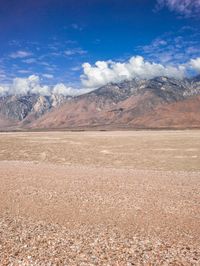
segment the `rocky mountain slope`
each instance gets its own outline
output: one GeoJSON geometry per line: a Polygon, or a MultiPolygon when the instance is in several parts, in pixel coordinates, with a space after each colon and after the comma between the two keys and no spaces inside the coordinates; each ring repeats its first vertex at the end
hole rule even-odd
{"type": "Polygon", "coordinates": [[[19,125],[21,126],[25,124],[29,123],[38,118],[51,109],[56,108],[71,97],[65,97],[61,95],[56,95],[44,96],[33,94],[31,95],[12,95],[1,97],[0,98],[0,129],[6,125],[15,126],[19,125]]]}
{"type": "Polygon", "coordinates": [[[53,95],[49,97],[35,95],[21,96],[10,96],[6,98],[0,98],[0,114],[10,119],[14,119],[17,123],[18,127],[27,128],[75,128],[84,127],[129,128],[190,127],[200,127],[200,76],[190,79],[178,80],[173,78],[159,77],[149,80],[134,80],[108,84],[96,90],[86,94],[72,98],[53,95]]]}

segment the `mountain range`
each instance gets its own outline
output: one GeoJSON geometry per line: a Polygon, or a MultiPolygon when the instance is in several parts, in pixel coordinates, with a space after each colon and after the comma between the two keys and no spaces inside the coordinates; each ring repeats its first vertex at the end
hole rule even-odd
{"type": "Polygon", "coordinates": [[[128,80],[118,83],[110,83],[91,92],[76,97],[57,95],[44,96],[40,95],[9,95],[0,97],[0,130],[45,129],[70,129],[91,128],[95,129],[140,128],[195,128],[200,127],[200,76],[193,78],[186,78],[182,80],[165,77],[158,77],[148,80],[128,80]]]}

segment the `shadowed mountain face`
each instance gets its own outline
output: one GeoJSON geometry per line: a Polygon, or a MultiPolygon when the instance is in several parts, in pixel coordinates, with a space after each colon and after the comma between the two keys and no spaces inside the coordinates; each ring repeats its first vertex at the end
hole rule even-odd
{"type": "Polygon", "coordinates": [[[89,127],[105,127],[110,128],[123,127],[127,128],[170,127],[200,127],[200,76],[193,79],[178,80],[171,78],[163,77],[159,77],[149,80],[138,80],[126,81],[115,84],[111,83],[87,94],[72,98],[68,98],[54,95],[48,97],[35,95],[23,96],[12,96],[0,98],[0,114],[9,119],[13,119],[17,121],[18,127],[37,128],[66,128],[89,127]]]}

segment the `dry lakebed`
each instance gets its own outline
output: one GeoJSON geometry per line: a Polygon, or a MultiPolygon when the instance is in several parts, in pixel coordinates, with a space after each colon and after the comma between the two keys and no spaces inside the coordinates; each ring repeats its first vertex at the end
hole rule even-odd
{"type": "Polygon", "coordinates": [[[67,265],[71,266],[108,265],[116,266],[147,265],[200,265],[200,130],[162,131],[127,131],[39,132],[20,132],[0,133],[0,265],[24,266],[35,265],[67,265]]]}

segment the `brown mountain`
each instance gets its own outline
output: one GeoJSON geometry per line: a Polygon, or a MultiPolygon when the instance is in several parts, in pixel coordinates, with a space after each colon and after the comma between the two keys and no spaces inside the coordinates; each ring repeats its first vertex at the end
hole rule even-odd
{"type": "Polygon", "coordinates": [[[177,80],[173,78],[162,77],[158,77],[150,80],[134,80],[108,84],[96,90],[86,94],[72,98],[52,95],[50,96],[28,95],[24,96],[9,96],[0,98],[0,128],[11,126],[19,128],[33,129],[37,128],[42,129],[51,129],[56,128],[60,129],[91,128],[136,128],[189,127],[200,127],[200,76],[192,79],[177,80]]]}
{"type": "Polygon", "coordinates": [[[126,81],[119,84],[110,84],[90,93],[72,99],[61,106],[47,113],[29,125],[32,128],[75,128],[84,127],[129,128],[134,128],[187,127],[200,127],[200,95],[200,86],[198,80],[194,82],[190,80],[181,81],[164,77],[161,77],[150,80],[140,81],[126,81]]]}
{"type": "Polygon", "coordinates": [[[200,126],[200,95],[196,96],[194,96],[189,98],[182,101],[177,102],[169,104],[162,105],[157,107],[151,112],[142,116],[141,116],[134,120],[129,123],[130,126],[139,127],[160,128],[164,127],[171,128],[199,128],[200,126]]]}

